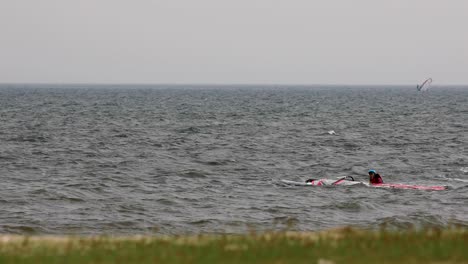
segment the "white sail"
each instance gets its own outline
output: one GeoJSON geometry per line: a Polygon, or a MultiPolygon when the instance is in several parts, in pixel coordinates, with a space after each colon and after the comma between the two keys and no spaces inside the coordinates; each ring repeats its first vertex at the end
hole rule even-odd
{"type": "Polygon", "coordinates": [[[432,78],[429,78],[427,79],[423,82],[422,83],[417,85],[417,90],[420,91],[427,91],[430,87],[432,83],[432,78]]]}

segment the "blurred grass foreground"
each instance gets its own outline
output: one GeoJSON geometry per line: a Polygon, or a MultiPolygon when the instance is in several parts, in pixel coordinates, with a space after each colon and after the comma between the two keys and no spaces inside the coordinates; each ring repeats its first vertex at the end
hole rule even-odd
{"type": "Polygon", "coordinates": [[[212,235],[178,236],[90,237],[42,236],[26,236],[4,235],[0,236],[0,263],[312,263],[323,264],[346,263],[468,263],[468,230],[464,228],[454,228],[395,231],[382,230],[374,231],[346,228],[341,228],[318,232],[295,232],[253,233],[242,235],[212,235]]]}

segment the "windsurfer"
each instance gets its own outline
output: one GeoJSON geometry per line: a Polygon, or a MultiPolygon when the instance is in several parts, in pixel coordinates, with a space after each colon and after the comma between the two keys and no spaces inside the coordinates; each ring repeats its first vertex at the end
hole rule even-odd
{"type": "Polygon", "coordinates": [[[369,177],[369,183],[372,184],[379,184],[383,183],[383,179],[382,178],[375,170],[372,169],[368,171],[369,177]]]}

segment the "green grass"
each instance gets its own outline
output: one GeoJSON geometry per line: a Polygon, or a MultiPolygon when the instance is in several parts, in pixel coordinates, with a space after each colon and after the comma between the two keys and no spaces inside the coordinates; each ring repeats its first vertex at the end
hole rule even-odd
{"type": "Polygon", "coordinates": [[[346,228],[316,233],[300,233],[288,232],[240,235],[211,235],[166,237],[162,236],[148,237],[32,237],[0,237],[0,263],[316,263],[320,264],[343,263],[468,263],[468,230],[455,228],[400,231],[367,231],[346,228]]]}

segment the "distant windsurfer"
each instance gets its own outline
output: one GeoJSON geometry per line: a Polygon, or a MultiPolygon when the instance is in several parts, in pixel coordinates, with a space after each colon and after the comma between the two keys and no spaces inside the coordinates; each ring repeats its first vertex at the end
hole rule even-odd
{"type": "Polygon", "coordinates": [[[428,90],[431,85],[433,80],[431,79],[433,78],[429,78],[427,79],[422,83],[420,84],[416,84],[418,85],[416,87],[417,91],[421,91],[423,92],[428,90]]]}
{"type": "Polygon", "coordinates": [[[382,178],[375,170],[372,169],[368,171],[369,177],[369,183],[372,184],[381,184],[383,183],[383,179],[382,178]]]}

